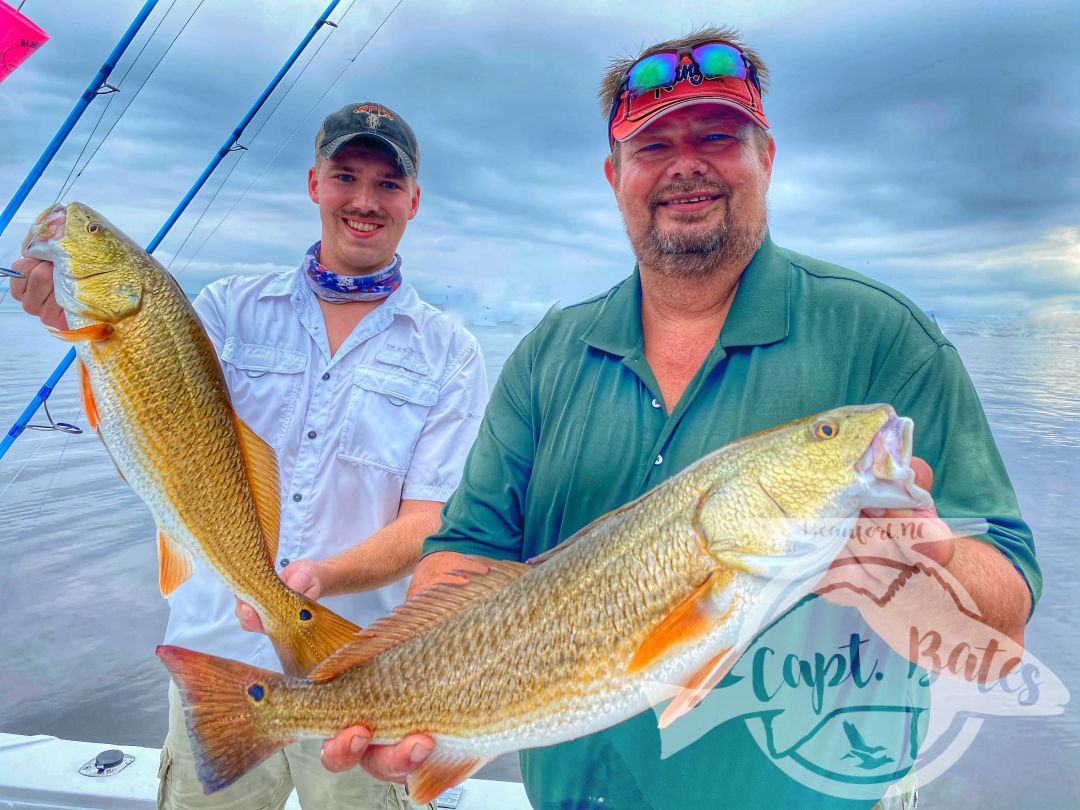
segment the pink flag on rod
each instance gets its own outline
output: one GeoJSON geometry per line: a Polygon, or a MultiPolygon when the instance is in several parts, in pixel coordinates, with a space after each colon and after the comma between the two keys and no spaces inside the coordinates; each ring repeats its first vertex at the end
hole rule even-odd
{"type": "Polygon", "coordinates": [[[49,38],[46,32],[6,3],[0,0],[0,83],[49,38]]]}

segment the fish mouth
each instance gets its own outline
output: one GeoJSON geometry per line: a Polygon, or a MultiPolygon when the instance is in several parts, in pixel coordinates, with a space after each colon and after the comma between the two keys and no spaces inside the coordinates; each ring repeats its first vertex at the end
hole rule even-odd
{"type": "Polygon", "coordinates": [[[27,257],[51,261],[55,259],[58,242],[65,234],[67,218],[67,206],[62,204],[57,204],[43,211],[34,222],[23,242],[21,250],[22,255],[27,257]]]}
{"type": "Polygon", "coordinates": [[[865,482],[865,489],[861,504],[862,508],[915,509],[929,508],[933,502],[930,494],[916,484],[914,472],[910,465],[912,456],[914,424],[910,418],[897,416],[893,410],[889,408],[887,420],[874,436],[868,448],[856,463],[856,470],[865,482]]]}

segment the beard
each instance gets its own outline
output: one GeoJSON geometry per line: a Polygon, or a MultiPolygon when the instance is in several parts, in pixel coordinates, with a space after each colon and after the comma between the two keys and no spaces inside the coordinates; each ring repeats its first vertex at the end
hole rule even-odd
{"type": "Polygon", "coordinates": [[[667,277],[689,279],[706,277],[725,268],[733,268],[734,272],[741,272],[765,239],[766,217],[737,217],[732,209],[730,185],[706,183],[672,183],[653,195],[648,202],[651,219],[650,228],[635,235],[628,230],[628,235],[639,263],[667,277]],[[686,216],[682,223],[673,225],[663,232],[659,227],[656,214],[660,204],[659,200],[674,194],[719,196],[727,202],[721,221],[707,227],[702,225],[711,212],[695,217],[686,216]]]}

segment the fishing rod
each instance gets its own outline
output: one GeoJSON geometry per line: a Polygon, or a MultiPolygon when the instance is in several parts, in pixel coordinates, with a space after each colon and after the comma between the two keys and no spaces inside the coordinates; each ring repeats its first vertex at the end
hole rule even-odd
{"type": "MultiPolygon", "coordinates": [[[[227,154],[245,148],[237,143],[245,129],[323,25],[336,27],[336,23],[328,21],[329,16],[342,0],[332,0],[248,111],[237,125],[147,247],[146,251],[152,254],[227,154]]],[[[76,357],[76,350],[72,347],[67,353],[0,442],[0,460],[5,455],[17,437],[23,433],[29,421],[48,398],[76,357]]]]}
{"type": "Polygon", "coordinates": [[[100,95],[116,91],[106,81],[114,69],[117,63],[160,0],[147,0],[138,14],[125,32],[90,83],[26,177],[0,216],[0,235],[5,230],[62,145],[92,101],[100,95]]]}

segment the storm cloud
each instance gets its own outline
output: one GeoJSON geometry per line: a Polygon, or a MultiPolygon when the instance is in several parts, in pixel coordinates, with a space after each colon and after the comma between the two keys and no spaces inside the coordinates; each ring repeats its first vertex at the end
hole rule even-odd
{"type": "MultiPolygon", "coordinates": [[[[532,4],[484,2],[428,3],[406,0],[353,64],[348,62],[394,4],[382,1],[338,7],[339,29],[321,31],[300,65],[326,40],[289,93],[275,97],[241,140],[249,151],[230,156],[158,252],[190,291],[219,275],[290,267],[318,236],[318,217],[304,190],[314,131],[325,114],[350,101],[378,100],[410,121],[421,142],[421,210],[402,243],[406,271],[426,292],[452,297],[453,292],[531,320],[558,299],[567,304],[604,289],[628,273],[633,261],[602,166],[606,150],[605,123],[594,94],[608,60],[703,24],[734,24],[769,63],[773,78],[765,103],[778,147],[770,197],[771,234],[778,243],[877,276],[935,312],[1074,317],[1080,312],[1080,112],[1073,88],[1080,85],[1080,63],[1074,43],[1080,12],[1073,0],[1040,0],[1020,5],[964,2],[830,2],[735,3],[721,19],[715,5],[579,2],[532,4]],[[195,222],[230,168],[233,172],[196,229],[195,222]],[[315,103],[345,66],[347,70],[322,101],[315,103]]],[[[217,3],[203,5],[66,198],[85,200],[144,243],[152,235],[317,15],[324,0],[217,3]]],[[[0,112],[7,124],[0,156],[0,195],[8,198],[139,6],[134,0],[101,4],[92,14],[77,0],[28,1],[23,8],[53,39],[0,86],[0,112]]],[[[108,99],[97,100],[18,218],[0,239],[0,256],[14,257],[26,225],[37,211],[52,202],[108,99]]],[[[99,140],[197,2],[179,0],[101,118],[99,140]]],[[[167,4],[163,3],[117,73],[127,66],[167,4]]]]}

